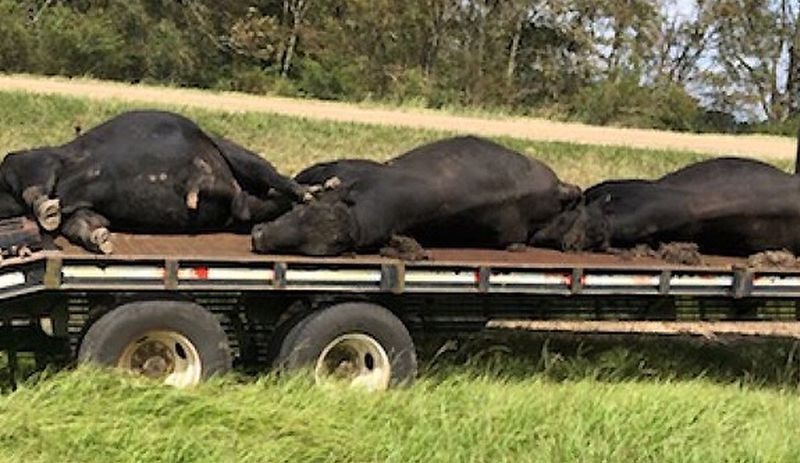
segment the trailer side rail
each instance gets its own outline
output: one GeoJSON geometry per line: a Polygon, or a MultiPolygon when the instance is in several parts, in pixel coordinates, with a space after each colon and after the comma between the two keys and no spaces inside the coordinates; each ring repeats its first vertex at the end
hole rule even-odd
{"type": "Polygon", "coordinates": [[[296,259],[273,259],[268,256],[248,261],[160,258],[106,259],[62,256],[54,253],[45,253],[26,259],[4,263],[0,269],[0,299],[8,299],[22,294],[44,290],[155,290],[206,291],[310,291],[376,293],[460,293],[564,295],[695,296],[800,298],[800,271],[755,271],[748,269],[733,269],[694,267],[657,268],[649,267],[582,267],[563,265],[494,266],[464,263],[421,262],[409,263],[394,260],[296,259]]]}

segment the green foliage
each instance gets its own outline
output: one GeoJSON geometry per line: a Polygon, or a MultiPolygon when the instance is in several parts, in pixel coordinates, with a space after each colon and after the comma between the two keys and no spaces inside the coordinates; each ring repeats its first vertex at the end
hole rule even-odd
{"type": "Polygon", "coordinates": [[[636,76],[626,76],[617,81],[608,79],[586,87],[576,95],[572,106],[576,116],[580,119],[592,124],[604,125],[614,123],[634,122],[638,120],[647,123],[650,115],[645,112],[649,109],[643,105],[650,99],[649,93],[638,84],[636,76]]]}
{"type": "Polygon", "coordinates": [[[774,135],[781,135],[794,137],[798,135],[798,128],[800,128],[800,115],[796,115],[783,121],[775,121],[771,122],[767,121],[751,125],[748,129],[752,132],[773,134],[774,135]]]}
{"type": "Polygon", "coordinates": [[[36,26],[37,56],[37,70],[46,74],[81,75],[89,74],[105,78],[113,78],[121,75],[132,64],[130,55],[118,52],[124,47],[126,37],[114,29],[114,21],[100,11],[93,11],[85,15],[75,13],[71,8],[59,4],[52,7],[36,26]]]}
{"type": "Polygon", "coordinates": [[[399,104],[425,107],[429,106],[430,83],[420,69],[402,69],[392,75],[391,81],[388,91],[394,101],[399,104]]]}
{"type": "Polygon", "coordinates": [[[10,71],[24,71],[30,69],[31,63],[30,55],[33,46],[32,39],[25,25],[26,12],[18,2],[5,0],[0,2],[0,69],[10,71]]]}
{"type": "Polygon", "coordinates": [[[697,100],[688,94],[685,88],[674,84],[666,83],[655,87],[651,89],[652,101],[655,105],[653,116],[657,122],[652,126],[656,128],[686,131],[698,130],[702,127],[699,121],[702,121],[705,115],[697,100]]]}
{"type": "MultiPolygon", "coordinates": [[[[734,115],[723,111],[709,110],[705,110],[698,114],[696,119],[694,129],[700,132],[738,133],[747,131],[749,128],[749,123],[737,121],[734,115]]],[[[756,129],[760,132],[770,132],[766,129],[756,129]]],[[[784,135],[793,135],[790,133],[780,133],[784,135]]]]}
{"type": "Polygon", "coordinates": [[[332,56],[326,56],[318,60],[307,58],[298,63],[298,72],[300,76],[297,83],[298,89],[307,95],[322,99],[355,100],[362,100],[366,94],[362,93],[362,88],[359,84],[364,72],[357,63],[349,63],[332,56]]]}
{"type": "Polygon", "coordinates": [[[140,74],[143,78],[159,82],[178,83],[190,81],[194,78],[195,69],[201,66],[201,57],[191,51],[192,47],[188,39],[178,28],[174,23],[162,20],[148,28],[147,46],[143,50],[141,61],[142,70],[140,74]]]}
{"type": "Polygon", "coordinates": [[[468,461],[604,462],[608,461],[673,462],[798,461],[800,448],[795,431],[800,425],[800,407],[793,391],[763,391],[747,387],[716,385],[706,380],[641,382],[635,381],[606,382],[589,379],[556,383],[537,376],[519,380],[463,372],[425,379],[408,389],[370,395],[357,391],[319,389],[304,378],[263,378],[253,383],[224,378],[186,392],[158,386],[142,380],[90,370],[79,370],[23,387],[19,392],[0,398],[0,460],[5,461],[257,462],[264,461],[334,461],[439,462],[468,461]]]}
{"type": "Polygon", "coordinates": [[[696,100],[688,94],[684,88],[668,83],[651,86],[645,86],[639,83],[638,78],[635,74],[627,74],[617,79],[608,79],[587,87],[578,93],[572,102],[572,112],[577,118],[590,124],[647,127],[685,131],[700,130],[704,128],[705,113],[696,100]]]}
{"type": "MultiPolygon", "coordinates": [[[[728,126],[710,123],[682,85],[688,73],[683,64],[678,73],[647,67],[668,67],[669,56],[652,61],[662,16],[652,2],[565,0],[541,3],[532,11],[530,3],[518,0],[504,2],[433,0],[382,0],[378,2],[329,0],[260,0],[251,2],[199,0],[180,2],[161,0],[43,2],[38,0],[0,0],[0,71],[89,76],[134,82],[143,81],[349,101],[388,101],[404,105],[531,114],[569,106],[569,117],[591,123],[629,125],[684,130],[701,130],[728,126]],[[649,82],[648,75],[678,76],[649,82]]],[[[690,33],[684,41],[696,40],[690,33]]]]}
{"type": "Polygon", "coordinates": [[[274,92],[274,86],[276,79],[273,75],[256,66],[244,65],[237,65],[234,68],[229,82],[221,81],[217,83],[217,87],[230,90],[264,94],[269,92],[283,94],[289,93],[284,91],[278,92],[274,92]]]}

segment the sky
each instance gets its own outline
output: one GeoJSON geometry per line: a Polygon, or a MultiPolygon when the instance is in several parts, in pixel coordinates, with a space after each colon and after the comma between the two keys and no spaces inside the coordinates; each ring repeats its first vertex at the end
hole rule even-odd
{"type": "Polygon", "coordinates": [[[686,16],[691,14],[694,10],[695,6],[695,0],[676,0],[676,6],[674,14],[686,16]]]}

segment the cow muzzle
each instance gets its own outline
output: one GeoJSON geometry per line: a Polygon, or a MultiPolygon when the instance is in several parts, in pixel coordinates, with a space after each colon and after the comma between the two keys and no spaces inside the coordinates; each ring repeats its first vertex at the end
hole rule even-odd
{"type": "Polygon", "coordinates": [[[295,251],[299,241],[297,233],[275,224],[259,224],[254,227],[251,233],[251,237],[252,247],[254,251],[262,253],[272,253],[282,251],[295,251]]]}

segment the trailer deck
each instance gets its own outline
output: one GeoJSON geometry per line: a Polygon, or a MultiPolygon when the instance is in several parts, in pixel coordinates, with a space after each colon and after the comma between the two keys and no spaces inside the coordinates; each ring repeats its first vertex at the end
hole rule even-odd
{"type": "MultiPolygon", "coordinates": [[[[202,260],[243,260],[247,261],[274,260],[329,262],[372,262],[393,260],[374,255],[349,256],[333,258],[316,258],[296,256],[269,256],[254,254],[251,250],[249,235],[225,233],[194,235],[153,235],[116,233],[111,236],[115,251],[112,256],[97,256],[102,259],[159,257],[196,258],[202,260]]],[[[450,249],[429,249],[430,258],[420,264],[446,264],[513,265],[540,266],[565,265],[615,268],[632,267],[675,268],[659,259],[646,257],[624,258],[616,255],[595,253],[568,253],[539,248],[529,248],[524,251],[512,251],[483,249],[450,249]]],[[[745,265],[746,261],[740,258],[706,256],[706,264],[700,267],[724,269],[745,265]]],[[[94,255],[62,238],[57,238],[56,243],[65,257],[80,258],[94,255]]]]}

